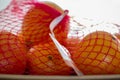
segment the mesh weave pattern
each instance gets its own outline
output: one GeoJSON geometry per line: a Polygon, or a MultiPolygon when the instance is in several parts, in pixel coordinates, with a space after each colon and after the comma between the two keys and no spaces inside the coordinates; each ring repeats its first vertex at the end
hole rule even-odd
{"type": "Polygon", "coordinates": [[[26,55],[27,51],[26,47],[23,42],[17,35],[18,34],[19,34],[21,28],[22,22],[23,19],[25,14],[30,7],[32,5],[25,5],[27,1],[28,4],[28,2],[32,2],[32,0],[28,0],[24,1],[25,0],[20,0],[16,2],[16,0],[13,0],[7,8],[1,11],[0,12],[0,73],[5,74],[5,73],[8,74],[23,74],[25,72],[26,64],[26,55]]]}
{"type": "Polygon", "coordinates": [[[25,70],[26,66],[26,51],[27,53],[25,45],[22,43],[16,35],[12,34],[11,33],[6,31],[2,31],[1,33],[0,31],[0,73],[15,74],[23,74],[25,70]]]}
{"type": "MultiPolygon", "coordinates": [[[[12,1],[8,7],[2,11],[0,13],[0,37],[0,73],[3,73],[2,71],[4,70],[4,73],[13,73],[16,74],[20,73],[20,74],[24,73],[25,69],[27,67],[29,67],[30,71],[30,74],[59,74],[66,75],[71,74],[71,73],[73,70],[65,64],[63,60],[55,48],[55,46],[53,47],[51,47],[51,42],[50,44],[48,43],[48,49],[47,50],[43,48],[45,47],[47,48],[46,46],[37,46],[39,47],[35,50],[34,54],[27,58],[26,57],[27,52],[25,51],[29,49],[34,45],[48,41],[50,41],[49,34],[49,25],[52,20],[53,19],[58,16],[62,14],[56,10],[51,8],[46,5],[44,5],[41,3],[38,4],[35,0],[12,0],[12,1]],[[49,54],[53,56],[55,55],[54,60],[50,62],[52,62],[52,64],[55,60],[55,63],[53,67],[49,67],[46,63],[50,61],[49,60],[47,61],[45,60],[49,54]],[[1,34],[5,31],[10,32],[2,37],[1,34]],[[26,66],[26,58],[27,60],[28,58],[28,64],[32,65],[30,66],[26,66]],[[14,40],[14,38],[13,35],[16,36],[14,40]],[[55,52],[55,54],[51,54],[55,52]],[[40,52],[36,51],[39,50],[40,52]],[[7,40],[6,41],[6,42],[3,41],[7,40]],[[41,54],[41,56],[38,55],[41,54]],[[10,38],[13,37],[12,39],[10,38]],[[27,49],[26,47],[27,45],[27,49]],[[39,49],[40,47],[40,51],[39,49]],[[34,61],[33,59],[34,57],[34,61]],[[14,68],[14,72],[13,70],[14,68]]],[[[61,33],[62,38],[58,36],[58,39],[65,38],[68,31],[67,32],[69,20],[69,18],[67,15],[66,18],[59,24],[58,29],[54,30],[56,34],[61,33]],[[64,31],[64,35],[63,33],[64,31]]],[[[25,73],[29,73],[27,72],[25,72],[25,73]]]]}
{"type": "MultiPolygon", "coordinates": [[[[97,31],[93,32],[85,36],[84,37],[82,40],[77,43],[77,45],[72,42],[72,40],[71,40],[67,42],[68,46],[67,46],[70,52],[71,52],[72,58],[75,63],[80,70],[85,74],[119,74],[120,72],[120,43],[118,39],[113,35],[107,32],[103,31],[97,31]]],[[[78,41],[77,39],[76,41],[78,41]]]]}
{"type": "MultiPolygon", "coordinates": [[[[25,68],[28,67],[30,74],[42,74],[47,75],[56,74],[67,75],[71,74],[73,70],[65,64],[62,58],[59,54],[56,48],[51,41],[48,34],[50,32],[48,27],[49,27],[50,22],[56,17],[60,15],[61,15],[61,13],[45,5],[41,4],[41,8],[35,1],[37,0],[12,0],[12,1],[8,7],[2,11],[0,11],[0,73],[22,74],[24,73],[25,69],[25,68]],[[29,49],[28,53],[25,51],[29,49]],[[26,59],[26,54],[28,55],[26,59]],[[27,62],[27,67],[25,63],[27,62]],[[25,47],[27,46],[28,48],[25,47]],[[25,60],[27,59],[28,61],[25,60]]],[[[119,37],[120,35],[116,36],[108,32],[112,28],[103,28],[103,31],[100,26],[98,30],[94,29],[94,33],[90,32],[93,25],[92,24],[90,28],[88,25],[88,30],[82,29],[81,25],[77,27],[72,27],[70,24],[70,32],[69,29],[69,16],[66,16],[60,24],[55,28],[54,32],[56,37],[60,43],[63,43],[66,48],[70,51],[71,55],[72,58],[78,68],[85,74],[119,74],[120,72],[120,44],[119,37]]],[[[109,27],[108,25],[104,25],[104,26],[109,27]]],[[[116,25],[114,26],[120,26],[118,25],[114,24],[116,25]]],[[[87,26],[82,26],[82,27],[86,27],[87,26]]],[[[119,33],[119,28],[118,31],[119,33]]]]}
{"type": "Polygon", "coordinates": [[[29,71],[30,69],[30,74],[35,74],[48,75],[52,75],[50,74],[55,75],[69,75],[73,73],[73,72],[72,68],[68,67],[63,60],[58,51],[53,42],[48,42],[50,43],[41,44],[37,45],[30,49],[29,53],[28,54],[29,67],[28,65],[29,69],[30,67],[29,71]]]}

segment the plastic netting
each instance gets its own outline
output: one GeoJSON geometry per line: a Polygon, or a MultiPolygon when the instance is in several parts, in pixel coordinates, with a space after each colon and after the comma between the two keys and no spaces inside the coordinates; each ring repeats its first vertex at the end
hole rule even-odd
{"type": "MultiPolygon", "coordinates": [[[[47,8],[43,7],[46,5],[41,4],[41,6],[40,7],[36,0],[12,0],[12,1],[8,7],[0,12],[0,73],[19,74],[27,73],[29,74],[52,75],[67,75],[74,74],[73,69],[67,66],[57,50],[57,49],[53,44],[48,34],[50,32],[49,27],[50,22],[55,18],[60,15],[62,13],[47,6],[47,8]],[[25,72],[25,71],[27,67],[27,72],[25,72]],[[43,26],[41,27],[38,26],[43,26]]],[[[69,16],[66,16],[56,29],[55,31],[56,37],[60,43],[64,45],[70,52],[71,53],[71,57],[75,63],[75,64],[83,74],[119,74],[120,72],[120,46],[119,35],[120,37],[119,30],[119,25],[111,23],[104,23],[87,25],[82,25],[76,22],[76,21],[72,19],[71,18],[69,22],[69,16]],[[69,25],[70,22],[70,27],[69,25]]]]}
{"type": "Polygon", "coordinates": [[[31,5],[26,5],[25,6],[26,2],[30,2],[31,4],[32,0],[28,0],[24,1],[20,0],[16,1],[17,0],[13,0],[4,10],[0,11],[0,73],[3,74],[23,74],[25,72],[26,66],[26,55],[27,51],[26,47],[23,42],[23,41],[19,39],[20,38],[16,35],[18,35],[21,28],[22,23],[24,16],[29,8],[30,8],[31,5]]]}
{"type": "MultiPolygon", "coordinates": [[[[19,74],[28,73],[28,63],[29,64],[33,66],[29,66],[30,68],[30,74],[43,74],[41,75],[48,74],[55,74],[56,72],[56,75],[62,74],[66,75],[74,73],[73,72],[73,70],[65,64],[60,55],[55,48],[55,46],[49,50],[47,49],[44,50],[44,47],[48,48],[47,47],[43,45],[46,44],[43,42],[49,41],[47,42],[51,41],[48,33],[50,32],[49,27],[50,22],[56,17],[62,14],[59,12],[57,10],[47,6],[42,4],[42,2],[38,4],[39,3],[35,0],[12,0],[8,7],[0,12],[0,45],[0,73],[15,74],[19,74]],[[39,44],[39,42],[43,44],[42,51],[43,49],[43,52],[39,52],[38,57],[33,55],[27,58],[27,51],[34,45],[39,44]],[[58,58],[54,58],[53,57],[54,61],[50,61],[47,55],[58,56],[58,58]],[[39,60],[38,63],[40,64],[31,63],[35,61],[36,61],[39,60]],[[57,52],[55,53],[57,54],[52,55],[53,51],[57,52]],[[38,60],[31,60],[31,58],[34,58],[38,60]],[[43,56],[39,56],[40,53],[43,56]],[[51,62],[53,63],[49,63],[49,61],[51,62]],[[42,72],[38,71],[41,70],[42,72]],[[57,60],[61,59],[60,60],[60,61],[57,60]],[[48,69],[46,68],[47,66],[48,68],[48,69]],[[38,5],[40,4],[41,6],[38,5]],[[45,58],[46,55],[46,60],[45,58]],[[35,69],[33,68],[36,67],[35,69]],[[15,39],[14,37],[15,35],[15,39]]],[[[66,15],[66,19],[63,20],[65,24],[61,23],[60,24],[59,31],[58,30],[54,31],[57,33],[60,32],[61,31],[65,31],[66,33],[67,26],[66,26],[69,21],[67,21],[69,17],[67,16],[66,15]],[[61,25],[66,27],[61,29],[61,25]]],[[[52,45],[48,43],[45,45],[50,45],[50,46],[52,45]]],[[[63,37],[66,36],[64,33],[63,37]]]]}
{"type": "Polygon", "coordinates": [[[68,39],[66,41],[66,46],[69,51],[70,51],[71,55],[72,58],[76,65],[83,74],[119,74],[120,72],[120,65],[119,67],[120,61],[120,51],[119,30],[119,25],[112,23],[107,22],[93,23],[92,24],[92,20],[90,21],[86,21],[86,23],[89,23],[89,25],[88,24],[84,25],[76,24],[76,22],[74,19],[71,23],[71,31],[69,32],[68,39]],[[91,25],[90,23],[88,22],[91,22],[91,25]]]}

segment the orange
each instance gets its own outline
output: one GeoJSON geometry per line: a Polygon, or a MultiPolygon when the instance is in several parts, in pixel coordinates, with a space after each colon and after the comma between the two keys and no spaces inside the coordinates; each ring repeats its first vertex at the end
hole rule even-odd
{"type": "Polygon", "coordinates": [[[62,58],[58,51],[53,42],[48,42],[50,43],[40,44],[36,45],[32,47],[28,53],[28,64],[29,72],[30,74],[39,75],[69,75],[71,74],[73,70],[69,67],[68,67],[62,58]]]}
{"type": "Polygon", "coordinates": [[[75,46],[76,50],[75,48],[76,52],[75,50],[72,54],[71,52],[72,58],[73,60],[79,69],[80,70],[85,74],[120,74],[120,42],[119,44],[118,39],[111,34],[107,32],[103,31],[96,31],[94,32],[93,32],[85,36],[77,46],[75,46]]]}
{"type": "Polygon", "coordinates": [[[17,36],[9,32],[5,31],[1,31],[0,34],[0,74],[23,74],[25,70],[26,66],[26,53],[27,53],[25,45],[21,42],[17,36]]]}
{"type": "MultiPolygon", "coordinates": [[[[49,36],[50,31],[49,26],[52,20],[57,17],[61,15],[64,11],[56,4],[52,2],[46,1],[48,2],[44,1],[46,2],[33,3],[33,7],[31,7],[31,8],[26,14],[23,21],[21,35],[23,35],[23,39],[24,38],[26,43],[29,48],[39,43],[45,43],[50,41],[51,40],[49,36]]],[[[67,36],[67,35],[69,28],[69,17],[67,14],[64,19],[63,18],[62,22],[60,22],[54,30],[55,35],[58,40],[62,43],[67,36]]]]}
{"type": "Polygon", "coordinates": [[[81,40],[80,38],[74,37],[70,37],[72,38],[67,38],[65,43],[64,46],[68,49],[71,54],[74,53],[76,53],[74,52],[78,49],[75,47],[78,47],[81,40]]]}
{"type": "Polygon", "coordinates": [[[55,3],[50,1],[45,1],[43,2],[46,6],[47,5],[52,8],[56,10],[61,13],[63,13],[64,12],[62,8],[55,3]]]}

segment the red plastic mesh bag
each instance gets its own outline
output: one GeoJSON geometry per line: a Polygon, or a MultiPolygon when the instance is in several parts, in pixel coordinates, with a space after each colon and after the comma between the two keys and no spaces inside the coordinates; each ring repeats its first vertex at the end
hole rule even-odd
{"type": "MultiPolygon", "coordinates": [[[[0,65],[0,73],[19,74],[24,74],[27,67],[29,74],[51,75],[69,75],[74,73],[72,68],[68,67],[64,62],[62,58],[50,38],[48,34],[50,31],[48,27],[50,23],[53,19],[62,14],[62,12],[58,12],[58,11],[48,7],[48,9],[45,8],[44,5],[40,8],[39,7],[39,6],[35,0],[12,0],[12,1],[8,7],[0,12],[0,65]],[[24,19],[26,14],[28,13],[28,18],[24,19]],[[45,18],[37,18],[40,16],[42,17],[44,14],[45,18]],[[29,15],[30,11],[34,15],[29,15]],[[25,21],[29,24],[27,24],[23,25],[25,21]],[[34,24],[36,24],[37,28],[34,28],[34,24]],[[34,10],[30,9],[32,8],[37,8],[34,10]],[[27,27],[23,29],[24,26],[28,26],[27,27]],[[42,12],[37,11],[40,9],[41,11],[42,12]],[[42,13],[43,15],[39,15],[42,13]],[[40,27],[38,26],[42,26],[42,28],[40,27]],[[22,33],[20,32],[24,32],[24,34],[22,33]],[[40,37],[43,36],[45,37],[40,37]]],[[[119,31],[119,25],[106,23],[102,24],[102,23],[96,25],[92,24],[90,26],[86,25],[84,26],[79,24],[79,22],[77,26],[75,20],[71,21],[70,27],[69,25],[69,16],[65,16],[64,20],[59,25],[54,32],[56,35],[57,33],[56,37],[60,43],[64,45],[69,51],[72,59],[75,63],[75,66],[84,74],[119,74],[120,72],[120,50],[119,31]],[[113,33],[117,32],[117,34],[113,33]],[[74,23],[76,24],[71,24],[74,23]]]]}
{"type": "Polygon", "coordinates": [[[22,39],[21,41],[17,35],[17,33],[18,35],[21,28],[23,18],[26,13],[26,12],[29,8],[32,5],[25,5],[26,2],[30,2],[33,0],[28,0],[24,1],[20,0],[16,2],[16,0],[13,0],[7,8],[1,11],[0,12],[0,73],[3,74],[23,74],[25,72],[26,66],[26,55],[27,51],[26,47],[23,42],[22,39]]]}
{"type": "MultiPolygon", "coordinates": [[[[93,23],[90,25],[86,27],[87,26],[82,26],[85,28],[83,29],[78,29],[80,28],[75,29],[75,27],[71,28],[71,35],[69,35],[69,37],[66,43],[67,43],[66,46],[69,51],[70,51],[71,55],[72,58],[76,65],[82,73],[86,75],[91,74],[120,74],[120,49],[119,32],[119,26],[115,24],[111,23],[107,23],[103,22],[104,23],[97,24],[97,23],[93,25],[93,23]]],[[[75,26],[74,24],[73,26],[75,26]]],[[[86,21],[87,23],[87,20],[86,21]]]]}
{"type": "MultiPolygon", "coordinates": [[[[3,36],[5,35],[5,38],[1,37],[3,38],[0,37],[1,43],[0,41],[1,46],[0,49],[0,73],[17,74],[29,73],[28,72],[27,68],[28,69],[29,67],[30,73],[31,74],[41,74],[43,75],[47,74],[52,74],[61,75],[59,74],[65,75],[72,74],[73,72],[73,70],[65,64],[63,60],[57,50],[55,46],[54,46],[50,48],[51,44],[51,42],[49,43],[51,40],[49,37],[48,31],[49,32],[50,32],[49,27],[50,22],[56,17],[62,14],[64,12],[58,12],[57,10],[47,6],[48,5],[43,5],[43,3],[39,3],[35,1],[37,0],[12,0],[8,7],[0,12],[0,22],[1,20],[0,27],[0,36],[2,36],[2,33],[8,32],[8,34],[5,34],[3,36]],[[42,45],[40,44],[42,46],[35,47],[35,53],[29,57],[25,57],[27,56],[27,51],[34,49],[33,44],[34,46],[39,43],[40,42],[41,43],[42,41],[42,45]],[[13,35],[17,38],[18,39],[14,39],[13,35]],[[3,40],[6,40],[5,45],[3,40]],[[55,52],[55,54],[51,54],[53,53],[54,50],[55,52]],[[6,62],[6,65],[5,63],[3,60],[7,61],[6,62]],[[48,43],[44,43],[44,42],[48,41],[48,43]],[[25,68],[27,70],[27,72],[25,72],[25,68]],[[36,52],[40,49],[41,51],[36,52]],[[2,49],[2,46],[6,46],[4,47],[2,49]],[[53,56],[51,57],[49,59],[49,56],[53,56]],[[58,62],[59,58],[61,60],[58,62]],[[19,40],[19,43],[16,42],[19,40]],[[9,54],[10,52],[10,56],[9,58],[9,54]],[[35,60],[32,59],[35,58],[35,60]],[[38,5],[40,4],[41,6],[38,5]],[[36,56],[34,55],[37,54],[36,56]],[[10,59],[11,61],[8,60],[10,59]],[[15,62],[10,62],[13,61],[15,62]],[[11,38],[12,36],[12,40],[11,38]],[[22,44],[22,48],[21,46],[22,44]],[[4,49],[5,47],[5,51],[4,49]],[[40,55],[41,53],[41,57],[40,55]],[[55,59],[54,57],[55,55],[55,59]],[[16,69],[15,67],[16,65],[16,69]]],[[[62,35],[64,40],[65,35],[66,37],[68,27],[67,26],[69,21],[66,21],[70,18],[67,16],[66,17],[60,24],[59,29],[59,32],[57,29],[55,32],[58,33],[64,34],[60,32],[61,31],[65,31],[64,35],[62,35]],[[61,29],[61,25],[62,27],[66,26],[66,27],[61,29]],[[62,23],[64,22],[65,24],[62,23]]]]}
{"type": "Polygon", "coordinates": [[[26,13],[26,12],[29,8],[32,5],[26,5],[25,6],[26,2],[30,2],[33,0],[28,0],[24,1],[20,0],[16,2],[16,0],[13,0],[6,9],[5,9],[1,11],[0,12],[0,73],[3,74],[23,74],[25,72],[26,66],[26,55],[27,49],[22,40],[20,40],[20,38],[16,35],[20,33],[19,32],[21,28],[23,18],[26,13]]]}

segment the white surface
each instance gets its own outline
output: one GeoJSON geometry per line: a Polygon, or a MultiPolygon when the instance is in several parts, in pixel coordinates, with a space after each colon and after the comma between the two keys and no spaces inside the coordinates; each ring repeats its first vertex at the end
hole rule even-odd
{"type": "MultiPolygon", "coordinates": [[[[68,9],[70,11],[69,14],[69,15],[74,16],[79,19],[80,18],[86,18],[98,20],[102,20],[111,22],[115,22],[120,24],[120,0],[47,0],[47,1],[52,1],[56,3],[64,9],[68,9]]],[[[0,0],[0,9],[2,9],[12,0],[0,0]]],[[[43,0],[39,0],[39,1],[43,1],[43,0]]],[[[44,0],[45,1],[46,1],[46,0],[44,0]]]]}

